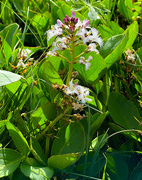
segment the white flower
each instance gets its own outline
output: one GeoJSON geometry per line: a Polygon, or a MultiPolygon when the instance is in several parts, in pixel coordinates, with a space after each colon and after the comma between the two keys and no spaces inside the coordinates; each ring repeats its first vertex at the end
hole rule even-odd
{"type": "Polygon", "coordinates": [[[99,52],[96,48],[96,44],[94,43],[92,43],[88,45],[87,50],[89,52],[95,51],[98,55],[99,52]]]}
{"type": "Polygon", "coordinates": [[[135,53],[134,55],[130,49],[129,48],[126,52],[126,54],[128,62],[134,62],[135,60],[135,53]]]}
{"type": "Polygon", "coordinates": [[[78,21],[76,25],[75,24],[75,29],[86,28],[90,28],[89,23],[91,22],[88,20],[84,20],[82,23],[79,18],[78,21]]]}
{"type": "Polygon", "coordinates": [[[55,25],[51,27],[51,29],[47,31],[48,40],[49,40],[53,37],[55,36],[62,35],[63,31],[63,29],[62,29],[60,24],[55,24],[55,25]]]}
{"type": "Polygon", "coordinates": [[[19,67],[25,68],[26,66],[23,61],[24,60],[20,59],[17,65],[17,68],[21,68],[19,67]]]}
{"type": "Polygon", "coordinates": [[[87,101],[91,102],[92,100],[93,99],[89,99],[87,96],[89,95],[89,89],[79,85],[77,85],[76,88],[77,93],[76,93],[79,100],[83,103],[85,103],[87,101]]]}
{"type": "Polygon", "coordinates": [[[75,90],[76,85],[73,84],[73,79],[69,82],[69,86],[67,86],[66,91],[65,90],[66,94],[72,95],[76,93],[76,88],[75,90]]]}
{"type": "Polygon", "coordinates": [[[51,56],[55,56],[57,54],[54,52],[50,51],[46,53],[46,57],[51,56]]]}
{"type": "Polygon", "coordinates": [[[81,29],[77,31],[76,35],[80,37],[82,39],[84,39],[86,36],[88,32],[85,28],[81,28],[81,29]]]}
{"type": "Polygon", "coordinates": [[[94,28],[91,28],[91,31],[88,32],[88,34],[86,33],[88,35],[83,36],[85,37],[81,39],[83,39],[83,44],[85,44],[89,42],[89,43],[92,42],[97,42],[99,44],[100,48],[103,44],[102,37],[101,39],[98,35],[98,31],[94,28]]]}
{"type": "Polygon", "coordinates": [[[82,56],[81,55],[79,62],[80,64],[84,64],[85,65],[85,69],[88,70],[91,64],[90,65],[90,61],[94,58],[91,56],[90,55],[86,61],[85,58],[82,56]]]}
{"type": "Polygon", "coordinates": [[[103,44],[102,37],[101,39],[98,35],[98,31],[94,28],[91,28],[92,38],[93,38],[92,42],[94,42],[94,41],[98,43],[100,46],[100,48],[103,44]]]}
{"type": "Polygon", "coordinates": [[[89,95],[89,89],[84,87],[80,85],[75,84],[77,83],[73,84],[73,79],[69,82],[69,86],[66,87],[65,93],[71,95],[72,95],[76,94],[78,99],[79,100],[83,103],[85,103],[87,101],[91,102],[92,100],[93,99],[89,99],[87,96],[89,95]]]}
{"type": "Polygon", "coordinates": [[[63,37],[64,38],[60,38],[58,37],[56,41],[57,42],[53,42],[53,47],[52,52],[54,52],[58,50],[62,51],[63,50],[67,48],[66,44],[67,42],[67,38],[63,37]]]}
{"type": "Polygon", "coordinates": [[[22,51],[20,47],[19,50],[19,52],[17,56],[18,59],[22,59],[20,58],[25,59],[29,58],[29,54],[31,53],[31,50],[27,49],[22,49],[22,51]]]}

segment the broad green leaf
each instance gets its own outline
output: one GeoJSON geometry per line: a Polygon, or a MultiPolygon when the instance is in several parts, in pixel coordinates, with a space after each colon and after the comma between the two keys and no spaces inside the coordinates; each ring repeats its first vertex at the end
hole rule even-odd
{"type": "Polygon", "coordinates": [[[6,125],[11,137],[12,137],[12,139],[15,145],[20,152],[26,156],[27,156],[30,150],[30,148],[27,141],[23,135],[18,129],[19,128],[17,128],[10,122],[9,121],[6,125]]]}
{"type": "Polygon", "coordinates": [[[49,167],[56,168],[56,169],[60,169],[62,170],[71,165],[75,162],[76,162],[80,155],[80,153],[68,153],[70,154],[55,155],[51,156],[48,160],[48,163],[49,167]]]}
{"type": "Polygon", "coordinates": [[[84,148],[85,148],[85,144],[86,142],[84,129],[82,125],[78,122],[74,123],[72,123],[61,128],[59,132],[57,133],[57,137],[54,141],[52,146],[51,153],[52,157],[54,155],[59,155],[63,154],[74,153],[83,152],[84,148]]]}
{"type": "Polygon", "coordinates": [[[5,130],[5,126],[8,121],[9,120],[1,120],[0,123],[0,134],[5,130]]]}
{"type": "Polygon", "coordinates": [[[104,146],[108,139],[107,140],[108,135],[107,134],[103,134],[99,136],[92,140],[91,143],[90,149],[97,150],[99,148],[100,149],[104,146]],[[103,139],[103,140],[102,141],[102,139],[103,139]]]}
{"type": "Polygon", "coordinates": [[[48,56],[46,60],[50,61],[51,63],[54,67],[57,72],[58,72],[58,71],[60,68],[61,60],[63,60],[59,57],[55,56],[48,56]]]}
{"type": "Polygon", "coordinates": [[[31,163],[31,165],[29,164],[25,161],[21,164],[21,170],[25,176],[30,177],[30,179],[35,180],[39,179],[40,180],[45,180],[49,178],[53,178],[52,177],[54,173],[53,169],[49,167],[43,167],[39,164],[35,163],[31,163]]]}
{"type": "Polygon", "coordinates": [[[109,175],[111,179],[118,180],[124,180],[128,179],[129,172],[128,165],[127,161],[124,159],[123,154],[122,156],[119,152],[118,154],[109,155],[108,153],[107,158],[107,172],[109,175]]]}
{"type": "MultiPolygon", "coordinates": [[[[105,119],[106,117],[106,113],[102,113],[104,114],[100,114],[98,118],[92,123],[94,124],[91,124],[90,131],[91,137],[93,137],[93,136],[97,130],[101,125],[105,119]]],[[[94,118],[94,117],[93,116],[93,118],[94,118]]]]}
{"type": "Polygon", "coordinates": [[[51,16],[48,11],[42,14],[39,14],[39,13],[34,16],[31,21],[32,25],[36,28],[34,29],[37,29],[38,33],[44,35],[45,31],[46,33],[47,28],[49,25],[51,20],[51,16]]]}
{"type": "Polygon", "coordinates": [[[13,73],[8,71],[2,70],[0,70],[0,86],[4,86],[5,85],[10,84],[21,79],[22,78],[23,78],[21,75],[13,73]]]}
{"type": "Polygon", "coordinates": [[[50,96],[51,100],[51,102],[55,102],[54,101],[55,96],[59,93],[57,90],[53,89],[52,85],[51,87],[52,83],[54,83],[52,84],[56,83],[60,85],[64,84],[63,83],[63,82],[56,70],[53,66],[51,62],[50,61],[46,61],[40,66],[39,71],[39,77],[43,80],[45,81],[44,84],[45,85],[48,92],[50,96]]]}
{"type": "Polygon", "coordinates": [[[2,149],[1,147],[0,152],[0,178],[6,176],[7,176],[15,171],[19,165],[21,161],[24,157],[18,152],[11,149],[5,148],[2,149]]]}
{"type": "Polygon", "coordinates": [[[56,116],[56,104],[52,103],[48,103],[44,104],[35,111],[31,116],[31,120],[35,127],[37,127],[37,125],[40,125],[41,126],[41,130],[45,128],[46,127],[46,123],[47,121],[49,122],[55,118],[56,116]]]}
{"type": "Polygon", "coordinates": [[[118,8],[121,14],[129,21],[131,21],[133,15],[132,11],[133,5],[132,4],[132,0],[119,0],[118,3],[118,8]]]}
{"type": "Polygon", "coordinates": [[[141,170],[142,164],[142,159],[133,170],[129,177],[129,180],[141,180],[142,178],[142,174],[141,170]]]}
{"type": "Polygon", "coordinates": [[[31,137],[30,145],[31,147],[31,151],[36,159],[37,161],[46,166],[47,164],[46,156],[45,155],[38,141],[33,137],[31,137]]]}
{"type": "Polygon", "coordinates": [[[106,69],[106,65],[104,61],[104,60],[100,54],[97,54],[93,52],[90,53],[86,55],[88,56],[85,56],[85,57],[87,60],[90,55],[94,58],[93,59],[91,62],[91,65],[89,69],[86,72],[85,67],[83,64],[76,63],[74,66],[75,68],[84,79],[84,80],[89,82],[91,83],[102,77],[102,74],[103,76],[106,69]]]}
{"type": "Polygon", "coordinates": [[[63,83],[62,79],[60,77],[55,69],[51,63],[52,62],[46,61],[42,64],[43,68],[43,73],[42,71],[44,79],[45,80],[48,82],[52,83],[56,83],[60,85],[64,84],[63,83]]]}
{"type": "MultiPolygon", "coordinates": [[[[100,173],[104,166],[106,162],[106,160],[102,153],[100,153],[94,163],[93,171],[91,173],[90,170],[90,166],[93,159],[94,155],[95,152],[93,151],[89,151],[88,153],[87,162],[87,166],[86,175],[90,176],[88,177],[93,177],[91,176],[95,177],[100,173]]],[[[81,173],[85,170],[84,169],[85,155],[83,155],[76,164],[75,168],[75,172],[76,171],[81,174],[83,174],[81,173]]]]}
{"type": "Polygon", "coordinates": [[[7,68],[9,66],[8,62],[9,64],[9,59],[12,55],[12,50],[10,46],[2,36],[1,38],[1,45],[0,56],[0,60],[2,64],[2,66],[3,66],[7,68]],[[6,63],[6,67],[5,65],[6,63]]]}
{"type": "Polygon", "coordinates": [[[138,34],[138,25],[137,21],[135,21],[126,29],[125,33],[127,30],[129,33],[129,38],[127,42],[125,49],[126,47],[126,49],[131,47],[133,44],[138,34]]]}
{"type": "Polygon", "coordinates": [[[12,9],[11,3],[10,5],[9,1],[5,1],[1,2],[1,12],[0,16],[3,23],[4,24],[11,24],[14,20],[14,12],[10,9],[12,9]]]}
{"type": "Polygon", "coordinates": [[[19,179],[24,180],[30,180],[30,178],[26,177],[22,172],[20,169],[21,168],[17,168],[15,172],[14,170],[14,173],[12,175],[12,179],[15,180],[21,180],[19,179]]]}
{"type": "Polygon", "coordinates": [[[141,128],[135,118],[137,118],[140,122],[140,115],[138,110],[134,103],[132,101],[128,100],[122,95],[119,93],[113,92],[112,94],[111,92],[108,103],[108,107],[110,114],[112,117],[114,122],[123,127],[126,129],[138,129],[140,130],[141,128]]]}
{"type": "Polygon", "coordinates": [[[1,36],[8,42],[12,49],[13,49],[15,45],[18,41],[20,39],[17,38],[17,34],[19,26],[18,24],[14,23],[12,24],[11,24],[5,27],[0,33],[1,36]]]}
{"type": "Polygon", "coordinates": [[[37,87],[35,85],[32,89],[33,98],[31,100],[31,109],[35,109],[35,107],[39,108],[40,106],[47,103],[48,101],[47,97],[45,96],[44,91],[43,91],[37,87]]]}
{"type": "Polygon", "coordinates": [[[100,50],[100,53],[103,57],[107,66],[107,68],[110,68],[118,59],[121,55],[127,43],[128,39],[128,33],[124,34],[118,35],[112,37],[105,42],[103,46],[100,50]]]}
{"type": "Polygon", "coordinates": [[[108,40],[108,38],[111,38],[114,34],[114,32],[112,31],[113,30],[108,27],[104,25],[100,24],[97,29],[99,32],[100,34],[101,32],[101,39],[102,37],[104,41],[108,40]]]}
{"type": "MultiPolygon", "coordinates": [[[[69,15],[67,16],[71,17],[71,11],[72,13],[70,6],[69,6],[65,4],[63,4],[59,9],[57,12],[58,15],[61,21],[63,20],[64,17],[65,19],[65,15],[69,15]]],[[[84,16],[83,17],[80,13],[76,12],[75,13],[75,17],[78,18],[83,21],[85,19],[84,16]]]]}
{"type": "Polygon", "coordinates": [[[22,78],[21,81],[17,81],[11,84],[6,85],[6,89],[10,98],[11,98],[12,101],[13,99],[13,105],[12,107],[13,109],[18,107],[19,109],[23,107],[24,103],[25,104],[29,97],[31,93],[32,87],[33,86],[32,83],[32,75],[31,77],[27,79],[28,80],[22,78]]]}
{"type": "Polygon", "coordinates": [[[113,21],[112,20],[109,24],[110,28],[114,33],[114,35],[118,35],[124,33],[124,29],[119,26],[120,25],[115,22],[113,21]]]}

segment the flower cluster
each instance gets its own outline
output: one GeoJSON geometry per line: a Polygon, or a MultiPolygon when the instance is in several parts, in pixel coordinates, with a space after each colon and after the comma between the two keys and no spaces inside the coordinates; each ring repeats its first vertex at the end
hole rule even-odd
{"type": "MultiPolygon", "coordinates": [[[[85,53],[94,51],[95,52],[98,54],[99,52],[97,48],[97,44],[98,45],[101,47],[103,44],[103,42],[101,38],[99,37],[97,29],[93,28],[90,27],[90,21],[88,20],[84,20],[82,23],[79,18],[75,18],[75,13],[73,10],[72,13],[71,17],[70,17],[66,15],[64,19],[63,17],[63,22],[58,19],[56,24],[55,25],[51,27],[51,29],[47,31],[47,35],[48,39],[49,40],[54,37],[55,37],[52,46],[52,51],[48,52],[47,55],[54,56],[55,56],[57,51],[62,51],[66,49],[71,50],[69,44],[71,44],[73,37],[74,39],[74,43],[79,45],[80,44],[87,45],[87,47],[85,51],[83,52],[85,53]]],[[[79,58],[76,59],[79,63],[84,64],[86,68],[84,69],[88,70],[90,66],[90,65],[89,61],[91,60],[89,57],[89,59],[85,61],[83,55],[79,61],[79,58]]]]}
{"type": "Polygon", "coordinates": [[[86,101],[90,102],[93,100],[88,98],[89,94],[89,89],[80,85],[77,85],[77,83],[73,84],[73,79],[69,82],[69,86],[66,86],[65,91],[65,93],[69,95],[74,95],[78,97],[76,98],[84,104],[86,101]]]}
{"type": "Polygon", "coordinates": [[[22,51],[20,47],[19,50],[19,51],[17,55],[17,59],[20,61],[17,63],[17,68],[21,68],[19,67],[23,68],[27,68],[25,67],[29,66],[29,63],[24,63],[24,60],[28,59],[28,57],[30,62],[31,60],[32,62],[33,58],[29,58],[30,56],[29,55],[31,52],[31,50],[27,49],[22,49],[22,51]]]}
{"type": "Polygon", "coordinates": [[[126,58],[128,62],[133,63],[134,63],[135,59],[135,54],[133,54],[133,50],[132,52],[129,48],[126,52],[126,58]]]}
{"type": "Polygon", "coordinates": [[[81,55],[79,62],[80,64],[84,64],[85,65],[85,69],[88,70],[91,64],[90,65],[90,61],[94,58],[91,56],[89,56],[87,60],[82,56],[81,55]]]}

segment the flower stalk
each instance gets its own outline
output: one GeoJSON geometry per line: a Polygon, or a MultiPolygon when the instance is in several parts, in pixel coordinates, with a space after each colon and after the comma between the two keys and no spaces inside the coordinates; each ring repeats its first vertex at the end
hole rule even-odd
{"type": "Polygon", "coordinates": [[[39,135],[39,137],[38,135],[36,139],[38,140],[45,135],[46,132],[50,129],[62,118],[63,118],[64,115],[72,109],[72,107],[71,106],[67,107],[67,109],[57,117],[42,131],[39,135]]]}
{"type": "Polygon", "coordinates": [[[75,40],[75,36],[73,35],[72,34],[71,45],[71,62],[69,66],[69,70],[67,78],[66,85],[69,86],[69,82],[71,81],[71,77],[73,69],[75,58],[75,42],[74,44],[75,40]]]}

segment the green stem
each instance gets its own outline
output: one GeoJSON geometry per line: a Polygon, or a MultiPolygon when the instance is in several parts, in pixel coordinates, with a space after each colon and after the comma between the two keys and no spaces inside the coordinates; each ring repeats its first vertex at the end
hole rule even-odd
{"type": "Polygon", "coordinates": [[[70,64],[71,62],[64,56],[60,54],[58,54],[59,57],[64,58],[67,62],[68,63],[70,64]]]}
{"type": "Polygon", "coordinates": [[[74,44],[75,40],[75,36],[73,35],[72,34],[71,45],[71,63],[69,65],[69,70],[67,78],[66,85],[69,86],[69,82],[70,82],[73,69],[75,58],[75,42],[74,44]]]}
{"type": "Polygon", "coordinates": [[[110,85],[109,80],[109,72],[107,71],[105,75],[105,82],[104,80],[106,93],[105,105],[103,109],[103,113],[104,112],[106,111],[107,104],[108,106],[108,101],[110,93],[110,88],[109,83],[110,85]]]}
{"type": "Polygon", "coordinates": [[[62,118],[63,118],[64,115],[70,110],[71,110],[72,107],[69,106],[66,110],[52,121],[41,133],[41,135],[40,133],[38,137],[37,138],[38,141],[42,136],[44,136],[45,133],[50,129],[62,118]]]}
{"type": "Polygon", "coordinates": [[[50,143],[50,136],[47,136],[46,139],[45,153],[45,155],[48,160],[49,155],[50,143]]]}
{"type": "Polygon", "coordinates": [[[77,56],[76,55],[75,60],[77,59],[85,53],[86,53],[86,51],[87,49],[81,53],[77,56]]]}

